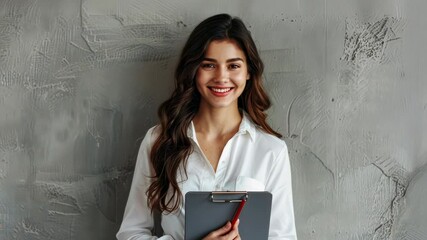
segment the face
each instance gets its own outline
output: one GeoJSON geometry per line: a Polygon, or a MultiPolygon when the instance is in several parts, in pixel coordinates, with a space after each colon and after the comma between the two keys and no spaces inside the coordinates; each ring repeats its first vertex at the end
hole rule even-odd
{"type": "Polygon", "coordinates": [[[232,40],[223,40],[219,41],[212,41],[209,45],[203,60],[198,69],[196,77],[196,82],[197,88],[201,96],[200,108],[234,108],[238,111],[238,98],[242,93],[245,87],[247,81],[250,77],[248,70],[246,58],[244,53],[237,44],[237,43],[232,40]]]}

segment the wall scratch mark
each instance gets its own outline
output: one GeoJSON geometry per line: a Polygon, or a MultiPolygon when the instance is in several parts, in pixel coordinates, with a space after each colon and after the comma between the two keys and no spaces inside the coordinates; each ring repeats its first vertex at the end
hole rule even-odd
{"type": "Polygon", "coordinates": [[[302,141],[303,135],[303,129],[301,129],[301,133],[299,137],[300,139],[300,143],[308,149],[309,151],[321,164],[331,175],[332,177],[333,183],[335,183],[335,175],[334,173],[325,163],[309,146],[302,141]]]}
{"type": "Polygon", "coordinates": [[[344,45],[344,53],[341,60],[351,63],[359,69],[361,70],[368,66],[374,62],[378,64],[385,60],[384,57],[384,52],[387,46],[388,42],[400,39],[400,37],[397,37],[395,32],[393,29],[398,21],[396,18],[390,17],[384,17],[384,18],[374,23],[368,23],[360,25],[356,24],[353,26],[346,20],[346,29],[344,45]]]}
{"type": "Polygon", "coordinates": [[[408,174],[405,169],[401,166],[396,161],[389,158],[380,158],[371,164],[381,171],[382,174],[394,182],[394,196],[391,201],[388,208],[382,215],[380,220],[381,222],[374,230],[374,239],[382,240],[387,239],[391,236],[393,225],[397,217],[399,212],[399,208],[401,204],[401,200],[405,197],[406,191],[410,181],[408,174]]]}
{"type": "Polygon", "coordinates": [[[69,43],[73,46],[79,49],[88,53],[94,53],[92,49],[89,47],[89,50],[86,49],[80,46],[79,46],[75,43],[71,41],[69,43]]]}
{"type": "Polygon", "coordinates": [[[287,136],[286,136],[287,138],[291,137],[291,134],[290,131],[291,133],[290,126],[291,125],[290,122],[291,115],[290,117],[291,110],[293,106],[293,105],[298,97],[299,96],[295,96],[290,104],[288,108],[287,115],[287,126],[288,124],[287,129],[288,127],[287,132],[287,136]]]}
{"type": "Polygon", "coordinates": [[[37,185],[44,193],[48,199],[48,207],[49,207],[48,211],[50,214],[71,215],[79,215],[83,213],[83,211],[78,202],[76,198],[65,192],[63,188],[55,184],[38,181],[37,185]]]}

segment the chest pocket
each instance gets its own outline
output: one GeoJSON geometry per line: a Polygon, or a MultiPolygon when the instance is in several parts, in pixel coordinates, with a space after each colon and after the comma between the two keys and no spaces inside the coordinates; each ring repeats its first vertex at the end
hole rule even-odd
{"type": "Polygon", "coordinates": [[[265,189],[265,185],[261,182],[256,179],[248,177],[242,176],[238,176],[236,180],[235,190],[238,191],[264,191],[265,189]]]}

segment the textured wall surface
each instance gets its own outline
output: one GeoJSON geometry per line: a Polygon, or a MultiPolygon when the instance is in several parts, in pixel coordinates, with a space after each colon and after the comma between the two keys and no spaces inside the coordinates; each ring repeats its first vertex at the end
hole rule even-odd
{"type": "Polygon", "coordinates": [[[265,82],[274,104],[269,113],[271,124],[285,135],[291,156],[297,229],[300,239],[405,239],[416,240],[427,239],[427,138],[427,49],[426,16],[427,3],[423,0],[328,0],[320,1],[304,0],[258,1],[254,0],[218,1],[175,0],[149,1],[125,0],[0,0],[0,239],[113,239],[121,220],[129,188],[138,147],[147,129],[157,122],[156,108],[171,92],[173,72],[180,49],[192,28],[205,17],[222,12],[242,17],[252,32],[266,65],[265,82]]]}

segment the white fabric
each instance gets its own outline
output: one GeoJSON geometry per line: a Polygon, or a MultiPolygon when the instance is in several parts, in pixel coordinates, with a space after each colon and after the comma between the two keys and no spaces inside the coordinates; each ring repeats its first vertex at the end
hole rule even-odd
{"type": "MultiPolygon", "coordinates": [[[[194,127],[192,123],[188,131],[188,135],[192,141],[195,150],[189,157],[187,165],[188,180],[184,174],[178,174],[178,180],[183,196],[189,191],[233,191],[237,190],[252,191],[268,191],[272,193],[273,197],[269,236],[269,240],[281,239],[292,240],[297,239],[294,218],[290,164],[287,149],[285,142],[276,137],[264,132],[252,123],[244,113],[239,130],[226,144],[221,155],[216,172],[199,148],[194,127]]],[[[117,235],[118,240],[172,239],[179,240],[184,239],[184,209],[180,208],[177,212],[162,215],[162,226],[165,235],[159,238],[152,236],[151,231],[154,225],[153,218],[147,205],[145,192],[151,182],[147,176],[152,175],[148,156],[153,143],[158,135],[156,128],[151,128],[147,133],[141,145],[137,159],[133,180],[121,227],[117,235]]]]}

